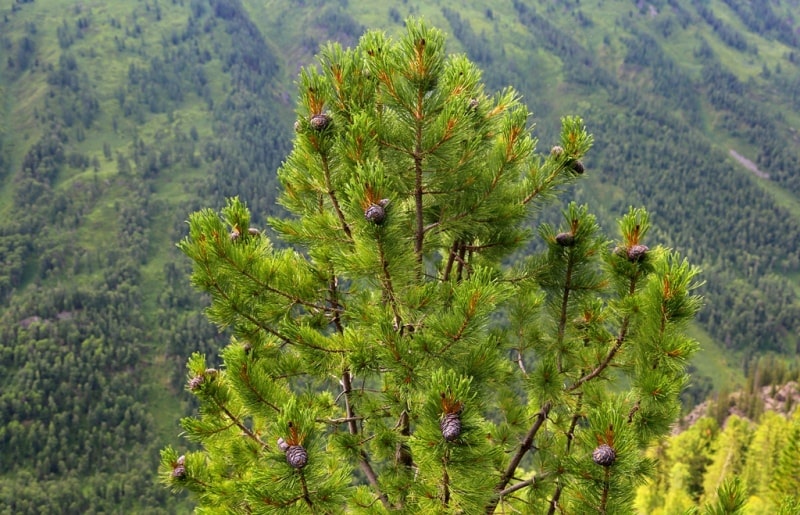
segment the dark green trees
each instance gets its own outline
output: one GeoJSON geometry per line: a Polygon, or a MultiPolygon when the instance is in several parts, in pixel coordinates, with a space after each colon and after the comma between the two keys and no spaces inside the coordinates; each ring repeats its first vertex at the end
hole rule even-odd
{"type": "Polygon", "coordinates": [[[190,235],[179,246],[194,261],[193,283],[212,298],[208,318],[234,334],[216,369],[199,353],[189,360],[188,388],[200,401],[199,415],[182,421],[188,438],[202,445],[200,452],[162,451],[161,476],[169,487],[193,491],[204,512],[492,513],[496,511],[608,513],[628,512],[637,486],[651,467],[640,451],[655,438],[664,434],[679,412],[678,395],[686,381],[684,368],[696,345],[681,332],[699,308],[694,269],[671,251],[647,243],[648,216],[634,208],[620,220],[618,238],[608,241],[584,206],[568,205],[562,226],[538,229],[547,249],[510,267],[502,261],[526,244],[532,213],[585,171],[580,160],[592,142],[579,117],[565,117],[560,142],[545,156],[535,155],[526,109],[510,89],[492,96],[483,91],[479,70],[463,56],[446,56],[442,33],[410,19],[406,33],[395,42],[376,32],[367,33],[354,50],[331,46],[321,53],[319,66],[302,72],[294,148],[281,169],[282,203],[293,217],[271,220],[271,227],[289,248],[275,247],[263,229],[251,227],[249,210],[234,198],[219,215],[207,209],[190,216],[190,235]]]}

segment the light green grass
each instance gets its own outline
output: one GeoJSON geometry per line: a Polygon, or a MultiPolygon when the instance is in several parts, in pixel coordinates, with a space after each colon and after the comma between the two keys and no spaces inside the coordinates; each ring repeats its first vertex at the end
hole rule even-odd
{"type": "Polygon", "coordinates": [[[731,351],[725,349],[709,334],[697,324],[692,324],[687,332],[691,337],[698,341],[700,348],[690,362],[696,367],[699,375],[710,377],[716,391],[726,388],[733,390],[744,386],[744,378],[740,361],[740,357],[731,351]]]}

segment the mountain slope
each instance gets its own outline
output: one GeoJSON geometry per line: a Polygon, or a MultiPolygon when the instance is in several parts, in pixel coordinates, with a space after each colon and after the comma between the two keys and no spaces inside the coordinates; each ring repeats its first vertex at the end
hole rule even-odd
{"type": "MultiPolygon", "coordinates": [[[[617,0],[547,2],[512,0],[486,4],[475,1],[373,3],[269,0],[119,0],[112,4],[41,0],[0,7],[0,87],[4,101],[0,107],[0,332],[0,503],[16,512],[136,510],[174,512],[187,507],[154,484],[155,450],[178,435],[178,418],[192,408],[181,391],[185,358],[194,350],[212,351],[225,338],[203,320],[202,302],[187,283],[186,261],[174,250],[189,212],[203,206],[221,207],[226,196],[240,195],[252,209],[260,226],[275,213],[275,171],[290,147],[295,74],[327,39],[352,44],[367,25],[396,32],[407,15],[422,15],[448,33],[451,50],[466,53],[481,66],[490,88],[514,85],[534,112],[542,151],[556,139],[560,115],[582,114],[596,140],[584,182],[567,195],[590,204],[606,227],[631,204],[648,206],[656,227],[651,242],[673,246],[704,268],[706,304],[697,332],[712,351],[696,367],[717,381],[716,367],[731,367],[733,377],[740,363],[763,352],[794,353],[800,341],[800,249],[800,50],[797,0],[745,2],[734,0],[637,2],[617,0]],[[732,156],[732,151],[754,163],[762,176],[732,156]]],[[[711,380],[697,376],[694,395],[702,398],[711,380]]]]}

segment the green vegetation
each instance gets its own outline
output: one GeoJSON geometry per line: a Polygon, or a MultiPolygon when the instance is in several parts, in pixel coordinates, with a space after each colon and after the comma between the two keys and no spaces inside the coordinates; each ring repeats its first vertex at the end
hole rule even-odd
{"type": "Polygon", "coordinates": [[[281,204],[291,215],[269,219],[269,226],[289,248],[279,248],[251,222],[251,213],[239,199],[231,199],[219,214],[208,208],[190,215],[189,234],[178,246],[193,262],[192,283],[211,298],[208,319],[233,333],[219,367],[210,367],[206,356],[197,352],[189,359],[187,388],[199,401],[199,415],[181,420],[186,438],[202,447],[191,453],[168,446],[162,451],[161,478],[171,489],[192,492],[201,510],[229,513],[276,512],[449,513],[630,513],[635,489],[653,468],[643,449],[666,434],[680,412],[680,393],[688,380],[684,369],[698,345],[683,333],[703,302],[696,294],[698,270],[673,251],[652,242],[647,212],[633,207],[621,218],[613,241],[603,234],[586,206],[569,203],[558,226],[541,224],[538,238],[544,249],[505,267],[501,262],[529,240],[533,216],[585,173],[582,162],[593,141],[578,116],[563,117],[559,143],[543,155],[536,154],[527,111],[511,88],[487,95],[478,68],[463,55],[447,56],[442,32],[410,17],[404,34],[394,41],[377,31],[366,32],[353,50],[330,44],[321,51],[317,66],[301,70],[294,147],[277,173],[282,185],[281,204]],[[623,377],[627,387],[612,389],[623,377]]]}
{"type": "MultiPolygon", "coordinates": [[[[450,34],[448,51],[464,52],[482,68],[490,92],[512,84],[536,116],[537,132],[546,148],[558,141],[560,117],[580,111],[597,141],[586,161],[586,179],[570,190],[569,199],[594,206],[598,224],[608,232],[632,204],[649,206],[653,238],[681,251],[703,269],[705,306],[693,331],[702,347],[685,400],[698,403],[727,376],[744,383],[745,365],[768,350],[781,357],[795,353],[799,344],[800,240],[800,55],[796,1],[683,0],[505,1],[488,6],[478,0],[393,3],[261,0],[120,0],[98,3],[57,0],[10,0],[0,4],[0,315],[0,471],[0,504],[17,512],[182,511],[187,501],[165,496],[153,477],[158,440],[176,434],[179,419],[196,407],[182,389],[185,357],[198,350],[212,358],[226,339],[199,313],[205,304],[188,286],[189,262],[173,247],[186,233],[187,214],[203,206],[222,207],[225,198],[237,195],[251,208],[256,227],[278,214],[276,171],[290,150],[296,74],[328,39],[354,45],[366,26],[398,34],[407,15],[421,15],[450,34]],[[752,161],[771,178],[760,179],[729,156],[730,148],[752,161]],[[139,429],[95,432],[95,422],[129,426],[132,419],[139,429]]],[[[558,223],[558,209],[542,211],[540,219],[558,223]]],[[[520,256],[544,247],[534,242],[520,256]]]]}
{"type": "Polygon", "coordinates": [[[649,456],[656,460],[657,465],[653,480],[639,488],[635,504],[638,513],[653,515],[689,512],[692,508],[712,506],[719,501],[719,488],[737,479],[738,510],[730,509],[719,513],[759,514],[768,513],[795,514],[800,506],[800,482],[798,478],[798,443],[800,436],[800,410],[793,417],[787,418],[773,411],[766,411],[756,424],[736,415],[729,416],[723,429],[713,418],[702,418],[686,431],[671,437],[649,451],[649,456]]]}

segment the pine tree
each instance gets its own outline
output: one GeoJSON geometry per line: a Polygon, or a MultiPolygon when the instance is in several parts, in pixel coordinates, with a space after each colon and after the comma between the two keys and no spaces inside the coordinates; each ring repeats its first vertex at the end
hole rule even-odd
{"type": "Polygon", "coordinates": [[[774,470],[772,474],[772,481],[770,485],[775,500],[779,503],[786,503],[791,502],[795,504],[800,503],[800,409],[793,414],[790,424],[785,444],[781,450],[774,470]]]}
{"type": "Polygon", "coordinates": [[[727,481],[740,476],[743,470],[746,456],[746,451],[750,443],[753,433],[752,425],[749,421],[733,414],[727,420],[725,428],[719,435],[715,443],[711,463],[707,466],[703,481],[704,500],[707,504],[714,502],[723,484],[727,481]]]}
{"type": "Polygon", "coordinates": [[[398,40],[368,31],[353,50],[329,44],[320,54],[318,66],[301,71],[294,148],[278,172],[283,188],[281,203],[292,217],[269,221],[282,246],[275,245],[265,229],[251,227],[249,210],[235,198],[219,213],[206,209],[190,215],[189,234],[179,247],[194,263],[192,282],[212,299],[207,317],[233,334],[216,369],[199,353],[189,359],[187,389],[199,399],[199,415],[182,420],[185,436],[201,450],[181,453],[170,447],[162,451],[161,478],[171,488],[193,492],[203,512],[494,513],[513,509],[533,513],[625,513],[631,509],[634,491],[652,468],[642,449],[666,432],[679,413],[678,395],[686,383],[685,365],[697,346],[682,331],[698,309],[696,269],[669,250],[647,242],[649,219],[644,209],[632,209],[620,219],[618,240],[609,242],[586,206],[567,205],[560,228],[544,224],[537,231],[546,250],[508,266],[513,252],[526,249],[534,213],[584,173],[583,157],[593,142],[579,117],[564,117],[559,142],[544,156],[536,154],[527,111],[511,88],[492,95],[484,91],[479,70],[464,56],[445,54],[443,33],[411,18],[398,40]]]}
{"type": "MultiPolygon", "coordinates": [[[[766,503],[770,500],[770,491],[775,482],[775,473],[782,450],[787,446],[787,438],[791,431],[789,421],[783,416],[773,411],[767,411],[761,416],[748,447],[742,476],[744,483],[752,497],[758,497],[766,503]]],[[[775,506],[779,505],[779,497],[771,508],[765,511],[775,511],[775,506]]]]}

